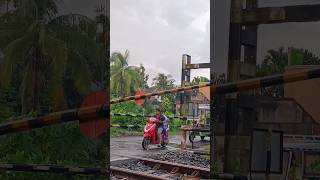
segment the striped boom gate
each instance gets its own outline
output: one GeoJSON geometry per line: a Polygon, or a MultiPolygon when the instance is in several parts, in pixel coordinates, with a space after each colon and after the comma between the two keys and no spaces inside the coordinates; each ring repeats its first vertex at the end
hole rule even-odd
{"type": "Polygon", "coordinates": [[[42,116],[29,118],[23,118],[25,119],[0,124],[0,135],[4,135],[7,134],[20,132],[43,127],[55,124],[65,123],[79,120],[80,121],[87,121],[94,118],[103,117],[108,117],[109,113],[107,106],[108,105],[97,105],[99,106],[94,106],[83,108],[64,111],[52,113],[42,116]]]}
{"type": "MultiPolygon", "coordinates": [[[[213,89],[214,93],[223,94],[230,93],[252,89],[293,82],[306,80],[320,77],[320,69],[312,69],[301,72],[288,73],[241,81],[214,86],[214,83],[210,83],[180,88],[157,92],[137,96],[133,96],[112,100],[111,99],[110,104],[115,104],[127,101],[134,100],[143,99],[154,96],[159,96],[172,93],[176,93],[210,86],[213,89]]],[[[90,119],[109,116],[109,105],[103,104],[104,105],[94,106],[52,113],[37,117],[28,118],[0,124],[0,135],[20,132],[43,127],[55,124],[70,122],[79,120],[80,121],[90,121],[90,119]]],[[[0,169],[10,171],[20,171],[41,172],[64,173],[88,174],[105,175],[109,173],[103,168],[84,168],[76,167],[58,166],[36,165],[3,164],[0,163],[0,169]]]]}
{"type": "MultiPolygon", "coordinates": [[[[318,69],[314,69],[298,72],[288,73],[258,78],[246,80],[214,86],[213,83],[208,83],[199,85],[191,86],[169,90],[156,92],[137,96],[131,96],[119,99],[111,100],[109,104],[115,104],[123,102],[132,100],[143,99],[154,96],[159,96],[167,94],[174,93],[182,92],[188,90],[197,89],[205,87],[212,86],[215,93],[222,94],[231,93],[235,92],[242,91],[275,85],[293,82],[306,80],[320,77],[320,69],[316,68],[318,69]]],[[[94,118],[101,117],[109,117],[108,105],[104,104],[102,105],[94,106],[52,113],[42,116],[37,117],[27,118],[20,120],[0,124],[0,135],[20,132],[51,125],[56,124],[70,122],[79,120],[80,121],[89,121],[94,118]]],[[[137,115],[132,117],[138,117],[137,115]]]]}
{"type": "Polygon", "coordinates": [[[104,168],[97,167],[93,168],[89,167],[77,167],[71,166],[51,165],[46,165],[26,164],[14,164],[4,163],[0,163],[0,170],[13,171],[33,172],[40,172],[57,173],[68,174],[66,173],[74,174],[93,175],[97,175],[101,176],[104,175],[108,175],[108,171],[104,168]]]}
{"type": "Polygon", "coordinates": [[[275,85],[288,83],[293,82],[306,80],[320,77],[320,69],[316,68],[318,69],[314,69],[298,72],[286,73],[282,74],[263,77],[228,83],[215,86],[212,82],[199,85],[191,86],[162,91],[136,96],[132,96],[111,100],[109,104],[115,104],[132,100],[144,99],[149,97],[181,92],[189,90],[197,89],[212,86],[214,93],[223,94],[231,93],[235,92],[242,91],[275,85]]]}

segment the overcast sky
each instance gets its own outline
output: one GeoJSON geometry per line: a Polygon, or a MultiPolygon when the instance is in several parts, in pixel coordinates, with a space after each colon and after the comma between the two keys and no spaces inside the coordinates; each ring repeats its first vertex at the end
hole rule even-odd
{"type": "MultiPolygon", "coordinates": [[[[272,25],[260,25],[258,29],[258,38],[257,61],[258,63],[262,61],[265,56],[268,49],[277,49],[281,46],[288,47],[293,46],[299,48],[304,48],[309,50],[320,57],[320,22],[310,22],[308,23],[287,23],[272,25]]],[[[227,66],[228,40],[229,16],[230,0],[213,0],[213,12],[211,19],[213,27],[212,42],[213,51],[212,56],[215,61],[215,72],[220,73],[226,72],[227,66]]],[[[311,4],[320,4],[320,0],[259,0],[259,7],[275,7],[292,5],[311,4]]]]}
{"type": "MultiPolygon", "coordinates": [[[[177,82],[180,83],[181,67],[181,55],[184,53],[191,54],[193,62],[209,62],[210,32],[210,9],[209,0],[136,0],[111,0],[111,50],[123,52],[127,49],[131,52],[129,63],[135,65],[143,64],[152,78],[159,72],[173,75],[177,82]]],[[[313,22],[311,23],[288,23],[273,25],[260,25],[258,31],[258,42],[257,59],[258,63],[262,61],[265,56],[268,49],[276,49],[283,45],[286,48],[291,46],[308,49],[317,55],[320,55],[320,50],[319,46],[320,38],[320,22],[313,22]]],[[[215,60],[215,71],[218,73],[226,72],[228,45],[229,10],[230,0],[211,0],[215,3],[213,8],[212,21],[214,29],[212,46],[214,49],[213,59],[215,60]]],[[[259,0],[259,7],[278,6],[308,4],[319,4],[320,0],[259,0]]],[[[209,70],[205,71],[193,71],[193,76],[200,75],[209,76],[209,70]]]]}
{"type": "MultiPolygon", "coordinates": [[[[151,76],[149,82],[158,73],[162,73],[171,74],[178,84],[180,83],[181,69],[181,57],[183,53],[191,55],[193,63],[205,62],[209,62],[210,50],[210,0],[115,0],[111,0],[111,50],[123,52],[127,49],[131,52],[129,62],[132,66],[142,64],[147,68],[147,73],[151,76]]],[[[257,58],[259,63],[263,59],[268,49],[276,49],[281,46],[287,47],[291,46],[308,49],[320,57],[320,22],[313,22],[311,23],[288,23],[273,25],[260,25],[258,31],[258,53],[257,58]]],[[[229,12],[230,0],[211,0],[214,4],[211,22],[214,28],[212,34],[212,47],[214,51],[213,55],[215,71],[218,73],[226,72],[228,45],[229,12]]],[[[95,16],[95,9],[100,4],[106,4],[107,0],[57,0],[61,2],[59,5],[60,14],[71,13],[77,13],[86,15],[92,18],[95,16]]],[[[292,5],[305,4],[320,4],[320,0],[259,0],[259,7],[292,5]]],[[[202,75],[209,77],[209,70],[193,70],[192,76],[202,75]]]]}
{"type": "MultiPolygon", "coordinates": [[[[193,63],[200,62],[209,62],[210,54],[210,0],[116,0],[111,0],[111,9],[110,13],[111,19],[111,51],[119,51],[123,53],[127,48],[130,52],[129,65],[136,65],[143,64],[148,74],[150,75],[149,84],[157,73],[171,74],[178,84],[180,84],[181,74],[181,58],[184,53],[191,55],[193,63]]],[[[201,75],[209,77],[210,70],[197,70],[191,75],[201,75]]]]}

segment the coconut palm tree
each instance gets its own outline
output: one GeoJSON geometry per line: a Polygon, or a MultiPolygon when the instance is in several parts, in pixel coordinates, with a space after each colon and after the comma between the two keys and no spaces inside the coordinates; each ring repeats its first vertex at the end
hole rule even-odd
{"type": "Polygon", "coordinates": [[[23,1],[11,1],[12,9],[0,17],[0,47],[3,51],[4,55],[4,59],[0,65],[0,86],[9,86],[13,77],[21,75],[21,91],[22,113],[39,111],[39,102],[40,94],[44,88],[48,88],[53,99],[57,97],[63,98],[63,84],[64,76],[73,80],[75,86],[80,93],[84,94],[88,91],[92,77],[89,66],[89,64],[100,58],[100,49],[94,40],[95,32],[95,22],[85,16],[73,14],[61,16],[57,16],[57,8],[55,0],[25,0],[23,1]]]}
{"type": "Polygon", "coordinates": [[[281,47],[276,50],[271,49],[267,51],[267,54],[264,59],[260,66],[257,66],[257,75],[259,76],[263,76],[272,74],[281,73],[284,71],[284,67],[288,64],[288,56],[287,52],[284,51],[284,47],[281,47]]]}
{"type": "Polygon", "coordinates": [[[175,81],[170,74],[166,75],[163,73],[158,73],[158,75],[154,78],[153,79],[152,85],[155,86],[156,90],[159,90],[157,91],[172,89],[170,88],[174,87],[174,83],[175,81]]]}
{"type": "MultiPolygon", "coordinates": [[[[284,47],[281,47],[276,50],[271,49],[267,51],[267,54],[261,64],[257,66],[257,76],[264,76],[277,74],[282,73],[284,72],[285,68],[288,64],[288,52],[286,52],[284,47]]],[[[299,50],[302,54],[303,58],[303,64],[306,65],[313,65],[320,64],[320,58],[308,50],[306,49],[299,49],[291,47],[291,48],[299,50]]],[[[266,94],[269,96],[283,97],[283,86],[281,85],[261,89],[263,90],[262,94],[266,94]]]]}
{"type": "Polygon", "coordinates": [[[127,49],[123,55],[119,52],[113,52],[110,60],[111,64],[110,69],[110,86],[111,88],[117,96],[123,97],[126,95],[130,94],[130,86],[134,88],[134,89],[138,88],[141,79],[140,76],[139,72],[138,67],[134,66],[129,66],[128,61],[129,56],[129,52],[127,49]]]}

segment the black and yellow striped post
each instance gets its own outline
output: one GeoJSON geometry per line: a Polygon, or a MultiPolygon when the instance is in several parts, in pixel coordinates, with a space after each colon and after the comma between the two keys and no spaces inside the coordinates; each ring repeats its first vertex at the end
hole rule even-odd
{"type": "Polygon", "coordinates": [[[109,115],[109,110],[108,105],[97,105],[99,106],[94,106],[83,108],[64,111],[52,113],[42,116],[29,118],[24,118],[20,120],[0,124],[0,135],[15,133],[19,132],[33,129],[51,125],[56,124],[69,122],[78,120],[81,121],[88,121],[88,120],[97,118],[102,117],[108,117],[109,115]]]}
{"type": "Polygon", "coordinates": [[[16,164],[4,163],[0,163],[0,170],[7,171],[14,171],[33,172],[37,172],[41,173],[45,172],[48,173],[69,174],[80,174],[85,175],[104,176],[109,176],[108,170],[106,168],[94,167],[78,167],[72,166],[52,165],[45,165],[25,164],[16,164]]]}

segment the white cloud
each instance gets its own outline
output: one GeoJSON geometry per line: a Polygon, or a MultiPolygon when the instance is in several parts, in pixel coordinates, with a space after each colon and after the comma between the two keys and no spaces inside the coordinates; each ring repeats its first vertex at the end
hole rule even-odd
{"type": "Polygon", "coordinates": [[[207,29],[207,24],[210,20],[210,11],[206,11],[206,12],[201,13],[198,17],[194,19],[195,20],[191,23],[191,27],[195,28],[195,29],[200,31],[204,33],[206,33],[207,29]]]}
{"type": "MultiPolygon", "coordinates": [[[[209,29],[210,13],[209,0],[181,0],[177,1],[167,0],[134,0],[111,0],[111,51],[119,51],[124,52],[127,48],[130,52],[130,64],[135,65],[143,64],[146,68],[146,70],[150,77],[149,84],[153,77],[158,73],[162,73],[171,74],[179,85],[181,77],[181,58],[184,53],[192,55],[192,62],[209,62],[209,48],[210,50],[209,29]]],[[[200,74],[209,77],[209,72],[200,74]]]]}

